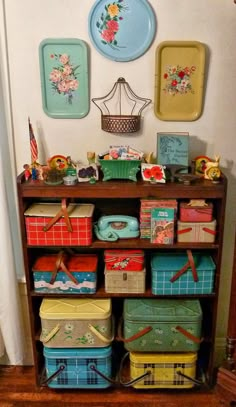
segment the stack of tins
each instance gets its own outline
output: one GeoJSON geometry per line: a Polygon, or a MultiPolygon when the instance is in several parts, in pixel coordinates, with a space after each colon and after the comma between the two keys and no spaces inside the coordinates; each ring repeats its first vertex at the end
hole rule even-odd
{"type": "Polygon", "coordinates": [[[146,272],[144,262],[144,252],[141,250],[105,250],[104,252],[105,272],[104,270],[105,278],[105,291],[108,293],[145,293],[145,280],[146,272]]]}
{"type": "Polygon", "coordinates": [[[212,203],[206,203],[205,200],[190,200],[190,203],[180,202],[180,218],[177,223],[177,242],[193,242],[212,243],[215,241],[216,231],[216,221],[213,217],[213,207],[212,203]]]}
{"type": "Polygon", "coordinates": [[[195,377],[196,375],[196,369],[197,353],[199,349],[201,340],[201,332],[202,312],[200,304],[198,300],[168,299],[125,299],[123,312],[124,326],[124,337],[120,334],[119,339],[123,341],[129,356],[130,362],[130,374],[131,380],[125,383],[121,377],[121,383],[125,386],[131,386],[145,389],[154,388],[167,388],[184,389],[191,388],[198,382],[195,377]]]}
{"type": "Polygon", "coordinates": [[[49,387],[56,388],[92,388],[101,389],[110,386],[112,381],[111,377],[112,367],[112,349],[111,345],[113,338],[111,299],[81,299],[59,298],[49,299],[44,298],[40,308],[40,314],[42,329],[40,339],[44,346],[44,353],[46,369],[46,378],[45,382],[49,387]]]}

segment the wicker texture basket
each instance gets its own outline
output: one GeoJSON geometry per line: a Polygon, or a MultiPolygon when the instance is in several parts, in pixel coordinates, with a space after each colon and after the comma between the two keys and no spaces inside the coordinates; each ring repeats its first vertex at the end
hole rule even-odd
{"type": "Polygon", "coordinates": [[[93,98],[92,101],[99,109],[101,113],[101,127],[103,131],[114,133],[131,133],[136,132],[140,129],[141,117],[141,113],[146,106],[150,104],[151,100],[137,96],[130,87],[124,78],[118,78],[110,92],[103,97],[97,98],[93,98]]]}
{"type": "Polygon", "coordinates": [[[102,115],[101,118],[101,129],[107,132],[118,133],[128,133],[137,132],[140,128],[140,116],[136,116],[122,115],[124,116],[116,115],[102,115]]]}

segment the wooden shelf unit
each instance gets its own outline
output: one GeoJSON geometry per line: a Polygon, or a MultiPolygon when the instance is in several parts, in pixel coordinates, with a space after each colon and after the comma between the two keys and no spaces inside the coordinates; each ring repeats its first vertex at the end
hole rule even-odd
{"type": "MultiPolygon", "coordinates": [[[[60,202],[61,198],[66,198],[72,202],[95,203],[94,222],[102,215],[117,214],[126,214],[139,218],[140,198],[176,199],[180,201],[189,201],[189,199],[205,199],[214,203],[214,217],[217,223],[217,232],[215,244],[209,243],[175,243],[171,245],[152,245],[148,239],[123,239],[116,242],[109,242],[99,241],[94,238],[92,245],[84,247],[72,247],[79,253],[97,253],[102,260],[104,249],[113,248],[127,249],[136,248],[143,249],[147,257],[156,250],[165,250],[176,251],[189,249],[211,254],[216,264],[216,269],[213,293],[199,296],[190,295],[184,296],[174,296],[177,298],[182,297],[199,298],[203,311],[203,320],[204,340],[200,351],[201,361],[207,382],[206,389],[213,384],[213,371],[214,343],[216,324],[220,274],[227,186],[227,179],[223,176],[221,182],[215,184],[208,180],[200,179],[190,186],[177,183],[158,184],[154,185],[140,180],[136,182],[123,180],[98,181],[96,184],[82,183],[72,186],[59,185],[55,186],[46,185],[43,181],[25,181],[23,172],[17,178],[17,183],[22,242],[27,289],[35,370],[35,380],[36,386],[40,385],[41,376],[44,368],[43,347],[39,339],[39,335],[41,327],[39,312],[41,302],[44,297],[60,297],[60,294],[47,294],[34,291],[32,267],[36,256],[44,252],[58,252],[61,247],[37,246],[31,246],[27,244],[24,214],[25,210],[34,202],[60,202]]],[[[155,296],[151,293],[150,282],[150,267],[147,266],[147,289],[145,294],[105,294],[104,285],[103,268],[101,262],[98,271],[98,286],[97,293],[92,295],[80,294],[73,294],[73,298],[84,297],[95,297],[100,298],[111,297],[115,305],[114,312],[121,307],[124,297],[167,298],[171,296],[155,296]]],[[[112,387],[106,390],[106,394],[116,394],[116,401],[120,396],[121,406],[123,401],[122,391],[112,387]]],[[[124,389],[125,395],[125,404],[129,404],[129,394],[132,403],[134,393],[134,389],[124,389]]],[[[92,391],[93,395],[96,399],[96,392],[92,391]]],[[[66,297],[72,294],[62,294],[66,297]]]]}

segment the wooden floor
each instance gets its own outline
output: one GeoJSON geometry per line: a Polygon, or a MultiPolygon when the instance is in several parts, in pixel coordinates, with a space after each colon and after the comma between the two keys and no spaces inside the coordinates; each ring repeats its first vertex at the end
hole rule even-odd
{"type": "Polygon", "coordinates": [[[37,407],[41,406],[54,407],[141,407],[226,407],[230,405],[215,388],[207,392],[197,391],[171,391],[167,392],[156,390],[155,392],[139,391],[134,389],[116,388],[113,390],[93,391],[89,392],[80,390],[66,391],[49,389],[44,387],[40,388],[36,388],[34,382],[34,371],[33,367],[0,367],[0,407],[37,407]],[[127,392],[129,392],[129,402],[127,402],[127,392]]]}

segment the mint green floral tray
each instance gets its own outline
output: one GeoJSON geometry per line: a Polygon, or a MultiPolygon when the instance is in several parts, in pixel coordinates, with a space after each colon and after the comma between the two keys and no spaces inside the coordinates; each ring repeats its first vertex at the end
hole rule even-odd
{"type": "Polygon", "coordinates": [[[39,46],[39,57],[41,81],[42,101],[43,109],[46,114],[53,118],[82,118],[88,114],[89,110],[88,70],[88,65],[87,46],[85,42],[79,39],[69,38],[71,39],[52,39],[48,38],[43,40],[39,46]]]}

